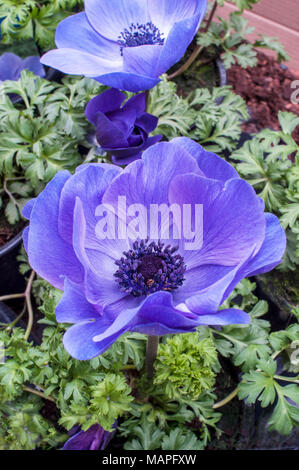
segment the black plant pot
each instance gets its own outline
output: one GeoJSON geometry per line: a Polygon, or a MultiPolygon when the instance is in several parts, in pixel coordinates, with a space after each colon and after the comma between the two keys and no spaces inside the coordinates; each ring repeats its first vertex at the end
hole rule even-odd
{"type": "Polygon", "coordinates": [[[7,295],[24,292],[26,285],[24,277],[20,274],[19,269],[19,263],[17,259],[22,242],[22,232],[21,232],[7,243],[0,249],[0,296],[7,295]]]}
{"type": "Polygon", "coordinates": [[[219,58],[218,60],[217,58],[216,63],[218,70],[220,78],[220,87],[226,86],[227,84],[227,73],[222,61],[219,58]]]}
{"type": "MultiPolygon", "coordinates": [[[[9,324],[15,321],[17,315],[9,306],[2,302],[0,302],[0,323],[9,324]]],[[[29,337],[29,341],[34,341],[32,342],[36,345],[40,344],[40,342],[38,336],[33,332],[31,332],[29,337]]],[[[26,330],[26,317],[25,315],[23,320],[23,318],[18,321],[15,326],[20,327],[26,330]]]]}
{"type": "Polygon", "coordinates": [[[45,79],[49,81],[61,82],[62,78],[68,76],[55,69],[49,67],[47,70],[46,74],[45,79]]]}

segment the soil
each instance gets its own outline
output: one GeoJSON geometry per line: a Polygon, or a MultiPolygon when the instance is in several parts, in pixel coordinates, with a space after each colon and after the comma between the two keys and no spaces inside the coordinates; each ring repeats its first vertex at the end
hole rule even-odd
{"type": "MultiPolygon", "coordinates": [[[[258,52],[258,66],[244,69],[238,65],[233,66],[227,71],[228,79],[228,84],[232,86],[235,92],[245,100],[249,108],[251,117],[249,121],[243,124],[243,132],[255,133],[260,131],[265,128],[269,128],[275,130],[280,130],[278,118],[278,111],[285,111],[292,112],[299,116],[299,103],[292,103],[291,96],[295,89],[291,89],[291,83],[296,80],[299,80],[299,72],[293,72],[286,67],[280,64],[273,58],[268,56],[261,52],[258,52]]],[[[299,145],[299,127],[298,125],[293,134],[294,138],[299,145]]]]}
{"type": "Polygon", "coordinates": [[[26,223],[22,220],[21,220],[17,223],[13,225],[10,225],[5,217],[6,216],[2,213],[1,212],[0,219],[0,247],[4,246],[4,245],[17,235],[24,228],[25,224],[26,223]]]}
{"type": "MultiPolygon", "coordinates": [[[[186,71],[171,80],[177,84],[177,93],[179,96],[186,97],[197,88],[208,88],[211,92],[213,88],[220,86],[221,79],[216,61],[218,56],[214,54],[210,54],[208,51],[204,50],[186,71]]],[[[168,76],[170,76],[181,68],[190,57],[197,45],[196,43],[196,39],[194,39],[188,48],[184,57],[167,72],[168,76]]]]}

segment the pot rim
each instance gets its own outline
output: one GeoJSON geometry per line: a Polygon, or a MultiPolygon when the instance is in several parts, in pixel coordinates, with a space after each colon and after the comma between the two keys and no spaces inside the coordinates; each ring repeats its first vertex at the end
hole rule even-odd
{"type": "Polygon", "coordinates": [[[20,244],[21,244],[23,237],[23,230],[25,229],[22,229],[21,232],[20,232],[8,242],[0,248],[0,258],[6,255],[20,244]]]}

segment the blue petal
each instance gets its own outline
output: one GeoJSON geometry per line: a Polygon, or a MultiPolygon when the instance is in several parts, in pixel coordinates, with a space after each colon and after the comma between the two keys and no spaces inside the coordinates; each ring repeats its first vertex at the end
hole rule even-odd
{"type": "Polygon", "coordinates": [[[18,80],[20,73],[22,69],[22,59],[16,55],[12,53],[7,52],[0,56],[0,79],[1,81],[10,80],[18,80]]]}
{"type": "Polygon", "coordinates": [[[64,345],[70,355],[80,360],[87,360],[99,355],[106,351],[123,333],[129,330],[131,325],[134,324],[134,320],[138,311],[138,307],[137,309],[124,310],[119,314],[115,320],[112,320],[104,313],[102,318],[93,322],[85,322],[79,323],[69,328],[64,336],[64,345]]]}
{"type": "Polygon", "coordinates": [[[45,77],[45,71],[43,66],[41,65],[40,58],[39,56],[32,56],[25,58],[23,61],[23,68],[33,72],[36,75],[41,77],[45,77]]]}
{"type": "Polygon", "coordinates": [[[69,439],[63,446],[62,450],[99,450],[104,448],[102,446],[109,435],[112,436],[112,434],[104,430],[99,424],[92,425],[87,431],[81,431],[77,433],[69,439]]]}
{"type": "Polygon", "coordinates": [[[199,315],[206,314],[214,314],[218,309],[222,302],[223,297],[224,293],[234,278],[236,273],[238,270],[238,266],[229,271],[224,275],[217,279],[215,275],[215,281],[203,289],[199,289],[199,291],[194,295],[186,298],[185,303],[189,310],[199,315]]]}
{"type": "Polygon", "coordinates": [[[78,168],[76,173],[67,181],[62,190],[59,206],[59,215],[58,226],[61,237],[72,245],[73,229],[73,216],[76,197],[79,196],[83,202],[85,216],[88,222],[88,236],[90,247],[95,239],[95,229],[98,219],[95,214],[96,208],[101,202],[102,195],[112,180],[120,173],[120,169],[112,165],[108,166],[97,164],[88,164],[78,168]]]}
{"type": "MultiPolygon", "coordinates": [[[[124,107],[115,111],[108,113],[108,117],[115,126],[121,130],[126,138],[130,137],[134,130],[136,118],[136,110],[133,108],[128,108],[124,107]]],[[[114,141],[111,147],[116,147],[116,143],[114,141]]],[[[102,132],[99,128],[97,132],[102,132]]],[[[110,137],[110,144],[112,140],[110,137]]]]}
{"type": "Polygon", "coordinates": [[[270,271],[280,263],[286,248],[286,238],[284,230],[283,230],[277,217],[272,214],[267,213],[265,214],[266,224],[266,232],[264,241],[258,253],[254,256],[249,257],[240,267],[235,276],[223,295],[222,302],[226,299],[241,280],[246,277],[264,273],[270,271]]]}
{"type": "Polygon", "coordinates": [[[27,225],[23,231],[23,242],[26,253],[28,253],[28,238],[29,232],[29,228],[27,225]]]}
{"type": "Polygon", "coordinates": [[[36,198],[33,198],[27,202],[23,208],[22,212],[22,216],[27,219],[29,220],[30,218],[33,207],[36,201],[36,198]]]}
{"type": "MultiPolygon", "coordinates": [[[[133,128],[129,129],[123,129],[125,122],[124,120],[121,127],[118,122],[114,123],[103,113],[99,112],[97,116],[97,140],[99,144],[102,148],[106,150],[115,146],[117,148],[126,148],[129,146],[128,141],[128,136],[133,128]]],[[[135,121],[135,116],[133,116],[133,121],[135,121]]],[[[131,118],[130,121],[131,124],[131,118]]]]}
{"type": "Polygon", "coordinates": [[[160,292],[149,295],[140,307],[136,319],[136,324],[130,327],[130,331],[137,331],[148,334],[155,335],[182,333],[194,330],[197,326],[206,324],[213,325],[222,325],[235,323],[242,324],[249,324],[250,318],[245,312],[231,309],[227,310],[211,312],[210,314],[195,315],[187,309],[184,311],[173,306],[172,295],[168,292],[160,292]]]}
{"type": "MultiPolygon", "coordinates": [[[[207,4],[207,0],[197,0],[197,6],[194,15],[188,18],[179,21],[174,24],[169,33],[163,47],[159,62],[157,65],[157,74],[159,75],[165,72],[181,59],[184,54],[188,46],[191,42],[199,27],[199,25],[205,14],[207,4]]],[[[176,3],[189,4],[191,0],[176,0],[176,3]]],[[[169,4],[174,2],[172,0],[163,0],[169,4]]]]}
{"type": "MultiPolygon", "coordinates": [[[[185,280],[183,284],[180,288],[173,292],[173,296],[175,305],[182,303],[184,303],[186,299],[193,296],[197,294],[205,289],[213,287],[214,284],[224,278],[228,273],[234,269],[234,267],[227,266],[213,265],[204,265],[191,269],[187,269],[184,275],[185,280]]],[[[191,262],[188,258],[187,265],[191,262]]],[[[226,285],[230,282],[228,281],[226,285]]],[[[219,303],[216,309],[218,308],[219,303]]]]}
{"type": "Polygon", "coordinates": [[[226,310],[221,310],[216,313],[207,315],[199,315],[198,320],[198,325],[212,325],[219,326],[239,324],[250,324],[251,320],[249,315],[243,311],[236,309],[224,309],[226,310]]]}
{"type": "Polygon", "coordinates": [[[144,93],[140,93],[132,97],[125,103],[124,108],[128,109],[131,108],[135,109],[137,116],[144,113],[146,108],[146,94],[144,93]]]}
{"type": "Polygon", "coordinates": [[[103,202],[117,204],[119,195],[126,196],[128,205],[138,203],[144,204],[144,206],[149,208],[149,204],[168,202],[168,188],[174,176],[190,172],[197,172],[198,168],[195,160],[186,152],[179,147],[168,143],[163,142],[152,146],[143,153],[141,162],[140,160],[133,163],[120,175],[112,182],[103,197],[103,202]]]}
{"type": "Polygon", "coordinates": [[[81,287],[72,282],[66,278],[64,284],[64,293],[61,299],[56,308],[56,318],[59,323],[77,323],[89,320],[89,321],[93,321],[100,318],[99,310],[97,310],[95,306],[87,301],[84,294],[82,292],[81,287]]]}
{"type": "Polygon", "coordinates": [[[130,325],[135,323],[136,317],[140,307],[136,307],[138,308],[124,310],[119,314],[111,325],[104,332],[94,336],[93,341],[99,344],[105,340],[110,337],[118,337],[126,331],[129,331],[130,325]]]}
{"type": "Polygon", "coordinates": [[[93,339],[96,335],[100,334],[108,328],[111,322],[108,322],[104,317],[99,320],[93,321],[87,321],[73,325],[66,332],[63,338],[64,347],[73,358],[80,360],[89,360],[101,354],[106,350],[114,343],[118,336],[122,334],[112,336],[99,343],[94,342],[93,339]]]}
{"type": "Polygon", "coordinates": [[[118,90],[114,89],[110,89],[105,91],[88,102],[85,111],[86,118],[95,126],[97,122],[97,112],[107,113],[119,109],[121,105],[126,98],[126,95],[118,90]]]}
{"type": "Polygon", "coordinates": [[[59,70],[66,74],[81,75],[92,77],[96,77],[103,74],[110,74],[114,72],[117,72],[122,69],[122,60],[117,61],[105,58],[105,59],[93,54],[92,51],[88,52],[81,51],[73,48],[60,48],[49,52],[42,56],[41,62],[46,65],[59,70]]]}
{"type": "Polygon", "coordinates": [[[102,84],[122,90],[124,90],[135,93],[153,88],[155,86],[161,81],[157,78],[148,77],[142,74],[137,74],[133,73],[123,72],[122,73],[121,68],[119,72],[111,73],[107,72],[99,76],[94,76],[93,78],[102,84]]]}
{"type": "Polygon", "coordinates": [[[201,204],[203,209],[203,247],[199,250],[186,250],[184,254],[185,261],[190,269],[188,258],[192,258],[193,266],[205,264],[215,264],[227,266],[233,266],[239,264],[243,260],[252,255],[252,249],[257,253],[263,242],[265,234],[265,218],[258,199],[253,189],[246,181],[239,179],[232,179],[223,184],[218,181],[194,175],[177,175],[170,184],[169,197],[170,203],[178,203],[181,207],[185,204],[201,204]]]}
{"type": "Polygon", "coordinates": [[[202,171],[206,177],[223,181],[234,178],[240,178],[240,177],[236,170],[228,163],[223,159],[211,152],[204,150],[203,147],[192,140],[186,137],[179,137],[171,140],[171,144],[172,143],[179,145],[183,148],[195,158],[197,162],[199,167],[202,171]]]}
{"type": "Polygon", "coordinates": [[[284,231],[280,224],[279,219],[275,215],[268,213],[265,214],[266,222],[266,230],[265,239],[261,248],[255,257],[250,261],[246,267],[246,272],[244,277],[257,275],[268,272],[278,265],[282,260],[286,247],[286,236],[284,231]]]}
{"type": "Polygon", "coordinates": [[[110,337],[121,334],[126,331],[137,331],[144,332],[156,335],[193,331],[198,324],[196,315],[191,315],[175,309],[172,302],[172,297],[170,293],[161,291],[150,295],[134,308],[124,310],[118,315],[113,323],[108,330],[93,338],[95,342],[100,343],[110,337]]]}
{"type": "Polygon", "coordinates": [[[148,296],[139,308],[138,315],[138,324],[154,323],[160,326],[159,332],[155,333],[160,336],[163,326],[177,331],[175,332],[181,332],[193,330],[198,324],[196,315],[185,313],[179,310],[174,307],[172,295],[170,292],[158,291],[148,296]]]}
{"type": "Polygon", "coordinates": [[[145,75],[149,77],[157,77],[161,74],[157,70],[157,65],[159,62],[160,57],[163,50],[163,46],[159,45],[143,45],[136,47],[128,47],[124,48],[123,52],[124,64],[124,72],[132,73],[136,74],[145,75]]]}
{"type": "MultiPolygon", "coordinates": [[[[115,261],[109,248],[113,241],[118,251],[117,259],[121,258],[123,250],[123,245],[121,240],[109,240],[110,244],[103,240],[101,245],[99,239],[98,247],[93,250],[86,250],[86,223],[82,203],[77,196],[74,214],[73,244],[76,255],[84,267],[85,274],[84,278],[85,290],[85,294],[88,301],[94,304],[97,304],[103,307],[119,300],[128,295],[120,291],[119,286],[114,277],[114,274],[117,269],[115,261]]],[[[126,241],[124,242],[127,248],[126,241]]]]}
{"type": "Polygon", "coordinates": [[[58,230],[58,222],[59,204],[61,192],[64,185],[71,175],[68,171],[60,171],[46,187],[36,200],[31,213],[28,240],[28,255],[30,264],[35,271],[54,286],[59,289],[63,290],[64,282],[62,276],[66,276],[73,281],[79,283],[83,277],[83,271],[71,245],[65,242],[61,237],[58,230]]]}
{"type": "Polygon", "coordinates": [[[151,0],[148,7],[150,16],[152,23],[159,28],[160,32],[164,34],[164,37],[166,37],[174,24],[180,21],[193,16],[196,14],[198,6],[198,0],[151,0]]]}
{"type": "Polygon", "coordinates": [[[112,155],[112,160],[114,164],[119,165],[125,166],[141,158],[142,154],[141,152],[139,153],[134,153],[134,155],[125,157],[122,157],[119,153],[117,157],[117,155],[112,155]]]}
{"type": "Polygon", "coordinates": [[[136,121],[136,125],[141,128],[147,133],[149,133],[153,131],[157,126],[158,122],[158,118],[157,117],[147,113],[143,113],[136,121]]]}
{"type": "Polygon", "coordinates": [[[146,150],[150,147],[154,145],[160,141],[163,137],[162,135],[154,135],[156,136],[149,137],[146,142],[144,148],[144,150],[146,150]]]}
{"type": "Polygon", "coordinates": [[[106,39],[93,29],[90,23],[88,22],[86,14],[83,12],[68,17],[60,22],[56,30],[55,41],[58,48],[62,48],[73,49],[89,53],[102,58],[108,58],[112,61],[118,61],[121,59],[119,45],[106,39]]]}
{"type": "Polygon", "coordinates": [[[147,0],[85,0],[85,10],[89,21],[95,30],[103,36],[113,41],[117,42],[120,34],[133,23],[146,24],[149,19],[147,5],[147,0]]]}

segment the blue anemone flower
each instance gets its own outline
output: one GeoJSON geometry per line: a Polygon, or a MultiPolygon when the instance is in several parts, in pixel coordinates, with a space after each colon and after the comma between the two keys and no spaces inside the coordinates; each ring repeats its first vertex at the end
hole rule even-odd
{"type": "Polygon", "coordinates": [[[117,166],[104,164],[87,164],[79,167],[73,176],[67,171],[60,171],[38,197],[26,204],[22,214],[31,221],[24,233],[24,244],[32,267],[38,274],[64,293],[56,311],[57,322],[73,324],[64,335],[64,346],[74,358],[85,360],[99,355],[111,346],[120,335],[127,331],[156,335],[190,332],[200,325],[248,324],[251,318],[239,309],[218,309],[242,278],[269,271],[280,263],[286,247],[286,236],[276,216],[264,212],[264,205],[250,184],[241,179],[233,167],[215,154],[208,152],[188,138],[177,138],[169,142],[155,144],[143,153],[142,158],[131,163],[123,170],[117,166]],[[174,217],[152,217],[152,208],[156,210],[157,206],[163,210],[172,209],[188,216],[183,218],[184,237],[178,235],[182,222],[174,217]],[[188,210],[192,207],[202,209],[202,224],[197,226],[196,214],[188,210]],[[185,240],[199,236],[199,243],[191,246],[185,240]],[[108,213],[112,223],[103,230],[103,222],[108,213]],[[136,210],[139,215],[136,229],[136,210]],[[106,213],[98,211],[104,207],[106,213]]]}
{"type": "Polygon", "coordinates": [[[111,154],[113,162],[121,165],[125,165],[141,157],[142,151],[161,140],[162,136],[158,135],[150,137],[148,136],[156,127],[158,122],[158,118],[145,112],[146,104],[146,94],[142,93],[132,97],[122,106],[122,104],[126,98],[125,94],[115,89],[109,89],[91,100],[87,105],[85,112],[86,117],[96,128],[96,142],[103,150],[111,154]]]}
{"type": "Polygon", "coordinates": [[[13,53],[7,52],[0,56],[0,81],[11,80],[15,81],[19,79],[21,74],[22,70],[26,69],[33,72],[36,76],[45,77],[45,72],[44,67],[41,65],[39,56],[31,56],[23,59],[13,53]]]}
{"type": "Polygon", "coordinates": [[[65,19],[57,27],[55,41],[58,48],[47,53],[42,57],[42,62],[65,73],[75,75],[82,75],[93,78],[101,83],[118,89],[136,92],[153,88],[159,81],[159,76],[180,60],[197,31],[206,11],[207,5],[207,0],[85,0],[85,12],[76,14],[65,19]]]}
{"type": "Polygon", "coordinates": [[[98,424],[94,424],[86,431],[81,430],[80,427],[77,431],[72,431],[72,435],[64,445],[62,450],[104,450],[108,445],[110,441],[115,433],[115,431],[111,432],[103,430],[103,427],[98,424]]]}

